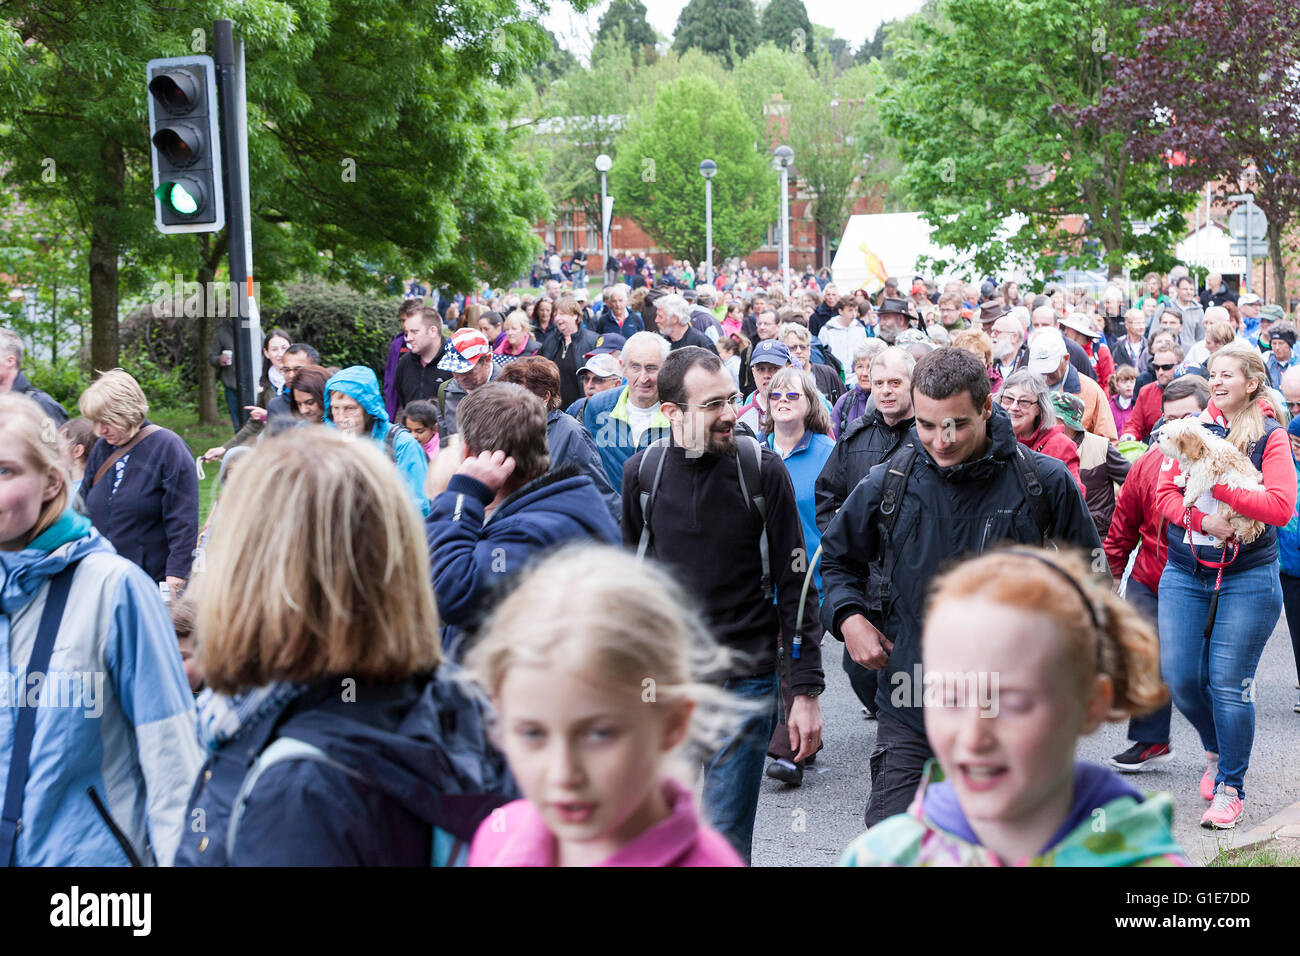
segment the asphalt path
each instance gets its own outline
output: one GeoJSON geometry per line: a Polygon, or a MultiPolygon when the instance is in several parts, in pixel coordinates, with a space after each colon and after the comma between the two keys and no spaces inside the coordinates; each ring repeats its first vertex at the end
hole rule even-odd
{"type": "MultiPolygon", "coordinates": [[[[848,844],[863,831],[863,812],[869,788],[868,760],[876,739],[875,721],[865,719],[841,666],[842,644],[827,636],[822,647],[828,687],[822,697],[825,747],[814,766],[806,769],[802,786],[793,788],[765,776],[758,809],[753,844],[753,866],[822,866],[835,864],[848,844]]],[[[1300,799],[1300,715],[1292,711],[1297,699],[1296,670],[1284,615],[1266,647],[1256,676],[1256,732],[1250,767],[1245,780],[1245,815],[1236,830],[1218,832],[1202,828],[1198,821],[1208,805],[1199,795],[1199,780],[1205,768],[1204,754],[1195,731],[1175,706],[1172,727],[1173,761],[1127,779],[1144,792],[1166,790],[1174,794],[1174,835],[1193,863],[1199,866],[1238,840],[1244,832],[1300,799]]],[[[1125,723],[1108,724],[1079,742],[1077,757],[1099,763],[1128,748],[1125,723]]]]}

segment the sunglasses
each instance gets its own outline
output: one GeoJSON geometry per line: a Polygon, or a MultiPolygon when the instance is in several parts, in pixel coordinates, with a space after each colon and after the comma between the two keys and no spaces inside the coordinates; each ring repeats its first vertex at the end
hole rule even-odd
{"type": "Polygon", "coordinates": [[[803,392],[775,392],[771,393],[770,397],[772,401],[784,400],[792,403],[797,402],[803,397],[803,392]]]}
{"type": "Polygon", "coordinates": [[[1152,363],[1151,368],[1157,371],[1168,371],[1176,368],[1177,364],[1158,364],[1152,363]]]}

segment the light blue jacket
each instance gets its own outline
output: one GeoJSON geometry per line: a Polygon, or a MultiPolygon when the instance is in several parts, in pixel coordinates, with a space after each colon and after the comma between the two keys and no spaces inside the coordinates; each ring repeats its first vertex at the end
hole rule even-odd
{"type": "MultiPolygon", "coordinates": [[[[1298,500],[1290,520],[1285,526],[1278,529],[1277,544],[1280,568],[1281,572],[1293,577],[1300,577],[1300,500],[1298,500]]],[[[1300,481],[1300,463],[1297,463],[1297,480],[1300,481]]]]}
{"type": "Polygon", "coordinates": [[[203,759],[195,737],[195,710],[173,628],[157,585],[138,567],[118,554],[84,517],[69,510],[25,550],[0,553],[0,795],[7,784],[17,716],[33,685],[26,672],[52,576],[79,559],[40,695],[14,862],[24,866],[123,866],[129,861],[87,793],[92,786],[142,862],[170,865],[184,825],[184,808],[203,759]]]}
{"type": "MultiPolygon", "coordinates": [[[[792,482],[803,533],[808,562],[811,562],[821,542],[821,532],[816,521],[815,483],[834,448],[835,442],[827,435],[806,431],[803,437],[783,460],[792,482]]],[[[814,585],[820,593],[821,585],[820,562],[814,575],[814,585]]],[[[780,455],[775,443],[775,435],[767,435],[766,444],[780,455]]]]}
{"type": "MultiPolygon", "coordinates": [[[[372,420],[371,438],[387,451],[385,441],[391,424],[387,414],[377,378],[373,370],[364,366],[353,366],[342,370],[328,380],[325,387],[324,413],[326,421],[333,427],[330,394],[336,391],[348,395],[359,403],[372,420]]],[[[429,459],[424,450],[410,433],[401,428],[397,435],[394,449],[396,466],[422,515],[426,517],[431,509],[423,489],[429,459]]]]}

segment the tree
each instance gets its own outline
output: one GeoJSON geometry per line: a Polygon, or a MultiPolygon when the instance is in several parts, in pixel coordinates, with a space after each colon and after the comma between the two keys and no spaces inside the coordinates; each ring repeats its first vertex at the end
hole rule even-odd
{"type": "Polygon", "coordinates": [[[760,21],[760,42],[770,42],[776,46],[806,55],[811,59],[815,57],[816,37],[803,0],[770,0],[763,9],[760,21]]]}
{"type": "Polygon", "coordinates": [[[1179,182],[1199,192],[1207,181],[1226,180],[1219,197],[1247,187],[1267,218],[1267,240],[1280,302],[1286,303],[1286,264],[1281,246],[1284,232],[1300,213],[1300,73],[1300,6],[1268,0],[1185,0],[1176,4],[1163,0],[1137,0],[1143,37],[1134,49],[1122,52],[1115,67],[1117,89],[1092,112],[1100,121],[1126,125],[1132,132],[1128,146],[1140,155],[1156,161],[1170,159],[1169,172],[1179,182]]]}
{"type": "Polygon", "coordinates": [[[546,90],[550,84],[578,66],[578,61],[569,51],[560,46],[554,33],[548,29],[543,29],[548,43],[548,52],[528,70],[528,75],[539,92],[546,90]]]}
{"type": "Polygon", "coordinates": [[[680,53],[693,47],[720,57],[729,67],[745,57],[759,44],[759,26],[752,0],[689,0],[679,15],[672,48],[680,53]]]}
{"type": "Polygon", "coordinates": [[[1138,22],[1131,6],[1100,0],[944,0],[938,8],[944,19],[937,23],[913,17],[911,36],[890,31],[890,41],[898,40],[893,61],[901,74],[885,98],[885,130],[900,140],[907,160],[900,182],[934,227],[933,239],[958,250],[973,250],[975,269],[992,272],[1013,258],[1032,257],[1039,271],[1096,261],[1084,250],[1094,240],[1111,276],[1120,275],[1131,255],[1150,260],[1182,236],[1183,215],[1196,197],[1170,187],[1162,163],[1135,160],[1126,148],[1128,130],[1103,120],[1075,121],[1114,89],[1114,55],[1136,50],[1138,22]],[[1023,41],[1029,35],[1053,36],[1051,56],[1027,56],[1023,41]],[[1009,217],[1022,217],[1024,224],[1004,238],[1000,233],[1009,217]],[[1085,225],[1082,235],[1065,228],[1067,216],[1080,217],[1085,225]]]}
{"type": "Polygon", "coordinates": [[[593,60],[602,54],[604,47],[608,46],[620,29],[622,41],[632,49],[634,58],[641,62],[653,62],[657,58],[656,47],[660,37],[648,22],[646,6],[639,0],[613,0],[600,21],[593,51],[593,60]]]}
{"type": "Polygon", "coordinates": [[[706,158],[716,161],[718,170],[712,182],[714,251],[717,259],[746,254],[758,246],[777,215],[777,182],[765,158],[766,150],[755,150],[758,135],[734,91],[705,76],[686,75],[659,90],[650,111],[634,118],[623,138],[610,176],[613,191],[624,214],[636,220],[657,243],[672,255],[697,262],[705,258],[704,181],[699,172],[699,163],[706,158]]]}

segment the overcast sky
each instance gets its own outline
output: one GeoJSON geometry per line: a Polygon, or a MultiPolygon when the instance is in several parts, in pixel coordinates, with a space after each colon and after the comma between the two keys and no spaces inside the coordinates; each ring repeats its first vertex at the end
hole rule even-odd
{"type": "MultiPolygon", "coordinates": [[[[832,27],[836,35],[847,40],[854,51],[874,36],[877,26],[883,21],[905,17],[921,8],[922,0],[804,0],[811,21],[815,24],[832,27]]],[[[585,15],[577,14],[568,2],[556,0],[549,15],[544,20],[545,26],[554,32],[562,45],[585,60],[601,16],[609,4],[602,1],[585,15]]],[[[671,39],[681,10],[687,0],[643,0],[651,26],[667,39],[671,39]]]]}

